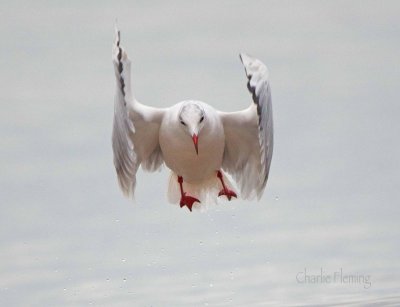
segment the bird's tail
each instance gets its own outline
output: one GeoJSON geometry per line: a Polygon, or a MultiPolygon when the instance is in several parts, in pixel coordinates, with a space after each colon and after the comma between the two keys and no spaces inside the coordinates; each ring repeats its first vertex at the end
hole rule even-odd
{"type": "MultiPolygon", "coordinates": [[[[210,204],[217,204],[219,200],[226,200],[225,196],[218,197],[219,193],[222,189],[222,185],[216,174],[210,178],[205,180],[200,183],[191,184],[183,181],[183,189],[187,196],[188,195],[194,197],[200,200],[200,204],[196,202],[193,207],[198,209],[202,209],[206,208],[210,204]]],[[[168,191],[168,201],[173,204],[178,204],[179,206],[181,196],[180,187],[178,181],[178,176],[173,172],[171,172],[169,180],[168,191]]],[[[221,171],[225,185],[229,189],[234,190],[232,182],[230,178],[225,174],[221,171]]]]}

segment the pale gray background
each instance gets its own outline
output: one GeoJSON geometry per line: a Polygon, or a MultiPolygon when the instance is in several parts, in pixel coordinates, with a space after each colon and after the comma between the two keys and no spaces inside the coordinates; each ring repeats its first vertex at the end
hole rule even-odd
{"type": "Polygon", "coordinates": [[[1,189],[0,240],[0,306],[204,306],[232,306],[400,301],[399,200],[399,160],[400,4],[396,1],[355,1],[275,2],[252,1],[150,2],[144,1],[116,2],[47,1],[1,2],[0,94],[1,189]],[[154,174],[139,172],[135,204],[123,198],[118,188],[112,162],[111,135],[115,83],[111,61],[114,21],[117,16],[122,33],[122,41],[133,61],[134,89],[139,100],[155,106],[167,106],[188,98],[200,99],[226,111],[242,109],[251,102],[238,53],[244,51],[261,58],[270,68],[273,99],[276,143],[267,190],[259,203],[238,200],[213,207],[206,212],[189,212],[166,202],[167,170],[154,174]],[[342,269],[347,274],[371,275],[372,286],[366,290],[363,284],[299,284],[295,276],[306,268],[310,274],[319,274],[320,269],[329,274],[342,269]]]}

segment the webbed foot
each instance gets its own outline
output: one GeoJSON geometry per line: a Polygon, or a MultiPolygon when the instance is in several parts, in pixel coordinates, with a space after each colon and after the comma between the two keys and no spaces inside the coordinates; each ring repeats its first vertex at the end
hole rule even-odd
{"type": "Polygon", "coordinates": [[[185,206],[187,206],[190,211],[192,211],[193,204],[196,202],[201,203],[198,199],[191,196],[187,196],[186,193],[187,192],[183,192],[182,196],[181,194],[180,206],[181,208],[185,206]]]}

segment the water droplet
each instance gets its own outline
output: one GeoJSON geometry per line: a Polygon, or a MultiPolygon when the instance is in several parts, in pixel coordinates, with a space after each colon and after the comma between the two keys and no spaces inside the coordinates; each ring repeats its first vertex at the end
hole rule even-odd
{"type": "Polygon", "coordinates": [[[126,259],[124,258],[120,260],[123,262],[126,262],[126,259]]]}
{"type": "Polygon", "coordinates": [[[199,244],[202,245],[203,243],[203,241],[200,241],[199,244]]]}
{"type": "Polygon", "coordinates": [[[275,198],[276,201],[279,201],[279,197],[277,195],[275,198]]]}
{"type": "Polygon", "coordinates": [[[67,289],[68,288],[64,288],[63,291],[66,291],[67,289]]]}
{"type": "Polygon", "coordinates": [[[123,282],[126,282],[128,280],[125,278],[123,278],[123,282]]]}

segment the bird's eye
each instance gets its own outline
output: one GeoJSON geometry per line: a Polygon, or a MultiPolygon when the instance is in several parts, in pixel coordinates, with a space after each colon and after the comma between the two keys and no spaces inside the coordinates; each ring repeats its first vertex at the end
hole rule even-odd
{"type": "Polygon", "coordinates": [[[181,124],[186,126],[186,123],[185,122],[181,120],[180,122],[181,124]]]}
{"type": "Polygon", "coordinates": [[[200,123],[204,120],[204,116],[203,115],[200,119],[200,123]]]}

